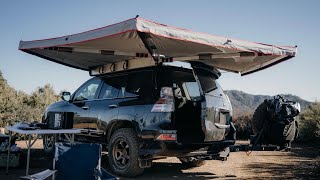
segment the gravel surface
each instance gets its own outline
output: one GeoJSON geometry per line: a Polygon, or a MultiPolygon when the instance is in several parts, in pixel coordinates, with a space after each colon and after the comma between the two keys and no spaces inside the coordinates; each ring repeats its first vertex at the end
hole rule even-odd
{"type": "MultiPolygon", "coordinates": [[[[249,156],[244,152],[232,152],[227,161],[219,161],[217,160],[207,161],[204,166],[191,169],[182,169],[180,161],[176,158],[168,158],[154,161],[153,166],[145,170],[144,174],[135,179],[218,179],[262,179],[266,178],[271,179],[320,179],[320,176],[315,174],[313,171],[315,158],[319,155],[319,149],[311,146],[293,144],[292,151],[290,152],[268,151],[254,151],[249,156]]],[[[31,153],[30,172],[35,173],[48,168],[50,164],[51,159],[42,152],[42,141],[38,140],[35,144],[31,153]]],[[[21,167],[15,168],[10,168],[9,175],[5,175],[5,168],[0,168],[0,180],[6,180],[17,179],[25,173],[25,157],[26,151],[24,150],[21,159],[22,157],[21,167]]],[[[21,141],[22,142],[17,142],[18,146],[25,148],[25,143],[21,141]]],[[[124,180],[129,178],[120,178],[124,180]]]]}

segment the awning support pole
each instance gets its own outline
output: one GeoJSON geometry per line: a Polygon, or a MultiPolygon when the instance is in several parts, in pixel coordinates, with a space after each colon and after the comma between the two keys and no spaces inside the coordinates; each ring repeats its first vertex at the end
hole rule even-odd
{"type": "Polygon", "coordinates": [[[159,54],[156,53],[157,48],[150,35],[151,34],[149,34],[142,32],[138,32],[140,31],[137,32],[139,36],[149,53],[152,57],[154,60],[156,65],[160,62],[160,58],[159,54]]]}

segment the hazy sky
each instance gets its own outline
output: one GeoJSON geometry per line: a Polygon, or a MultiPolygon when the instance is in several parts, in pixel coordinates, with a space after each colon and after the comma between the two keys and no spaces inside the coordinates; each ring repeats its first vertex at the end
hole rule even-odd
{"type": "Polygon", "coordinates": [[[249,0],[237,1],[216,1],[212,0],[204,1],[198,0],[190,1],[186,0],[180,1],[166,0],[150,1],[101,1],[64,1],[60,0],[50,1],[39,0],[35,1],[10,1],[0,1],[0,69],[10,85],[16,89],[31,93],[36,87],[51,83],[57,92],[64,89],[72,92],[86,80],[90,78],[88,72],[74,69],[45,60],[19,51],[18,46],[20,40],[32,40],[66,35],[96,28],[125,20],[134,17],[138,14],[143,18],[162,23],[201,32],[258,42],[277,45],[298,45],[298,52],[297,57],[262,71],[243,77],[233,73],[223,73],[220,79],[220,83],[225,90],[235,89],[254,94],[260,94],[273,95],[281,93],[287,93],[294,94],[311,101],[320,100],[320,59],[318,53],[320,53],[320,1],[295,1],[291,0],[283,1],[276,0],[260,1],[249,0]]]}

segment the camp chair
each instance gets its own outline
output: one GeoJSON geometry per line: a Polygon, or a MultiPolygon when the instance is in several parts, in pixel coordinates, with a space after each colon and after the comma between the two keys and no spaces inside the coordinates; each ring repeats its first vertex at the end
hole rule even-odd
{"type": "Polygon", "coordinates": [[[55,143],[55,152],[53,164],[53,170],[46,170],[42,172],[32,175],[21,177],[21,179],[31,179],[36,180],[41,179],[45,179],[52,175],[52,179],[61,180],[67,179],[88,180],[106,180],[117,179],[105,171],[101,166],[101,145],[97,144],[90,144],[86,143],[76,144],[71,145],[70,143],[55,143]]]}

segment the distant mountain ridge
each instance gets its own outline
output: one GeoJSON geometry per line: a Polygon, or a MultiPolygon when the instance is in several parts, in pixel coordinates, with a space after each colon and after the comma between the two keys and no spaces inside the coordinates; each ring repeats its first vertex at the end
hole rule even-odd
{"type": "MultiPolygon", "coordinates": [[[[254,95],[246,93],[241,91],[235,90],[227,90],[226,93],[229,96],[233,109],[234,116],[241,116],[241,115],[253,113],[258,106],[266,99],[272,99],[273,97],[274,96],[262,95],[254,95]]],[[[283,97],[287,99],[292,101],[299,102],[302,110],[304,109],[312,103],[297,96],[289,94],[282,94],[283,97]]]]}

